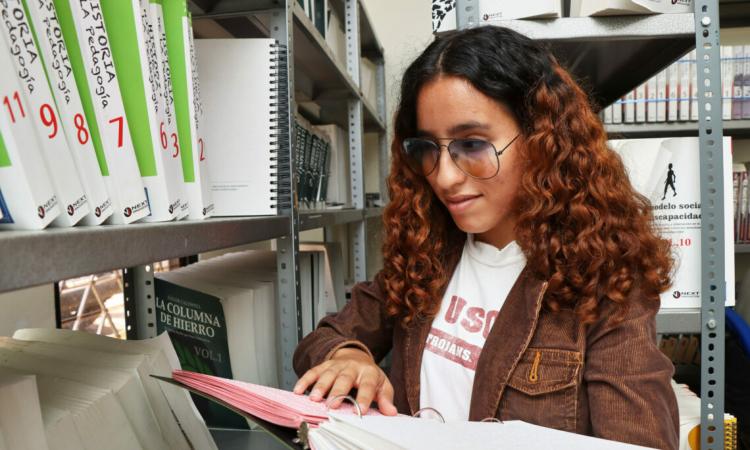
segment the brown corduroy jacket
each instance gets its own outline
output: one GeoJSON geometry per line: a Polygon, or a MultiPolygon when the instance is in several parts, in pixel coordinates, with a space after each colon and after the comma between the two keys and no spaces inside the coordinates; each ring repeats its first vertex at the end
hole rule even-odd
{"type": "MultiPolygon", "coordinates": [[[[502,420],[520,420],[543,426],[661,449],[678,449],[679,429],[677,403],[670,382],[674,370],[672,363],[657,349],[655,326],[656,303],[648,304],[634,289],[624,321],[614,321],[614,304],[604,306],[599,321],[586,327],[580,325],[572,311],[566,310],[554,313],[544,307],[543,300],[547,283],[533,277],[527,266],[521,274],[509,293],[486,340],[477,365],[470,406],[470,421],[496,417],[502,420]]],[[[420,375],[421,361],[431,321],[425,321],[405,328],[384,312],[384,293],[378,275],[374,281],[354,286],[351,301],[337,314],[323,319],[316,329],[301,341],[294,354],[294,368],[299,375],[328,359],[339,348],[353,346],[371,354],[378,362],[392,349],[392,364],[389,377],[395,391],[394,402],[400,413],[412,414],[427,405],[420,405],[420,375]]]]}

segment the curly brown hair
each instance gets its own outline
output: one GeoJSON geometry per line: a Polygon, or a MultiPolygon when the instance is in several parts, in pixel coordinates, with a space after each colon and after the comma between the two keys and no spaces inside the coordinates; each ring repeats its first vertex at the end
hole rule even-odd
{"type": "Polygon", "coordinates": [[[395,119],[395,133],[391,148],[392,160],[388,186],[391,199],[384,212],[384,268],[381,274],[388,314],[400,317],[405,326],[414,320],[435,317],[445,288],[452,275],[449,270],[459,259],[466,236],[456,225],[423,176],[409,169],[400,143],[416,133],[416,104],[421,86],[443,74],[467,79],[476,89],[507,106],[522,127],[521,160],[527,161],[513,208],[517,215],[516,238],[535,277],[549,282],[544,301],[550,310],[574,309],[582,324],[595,322],[603,301],[608,300],[621,305],[620,314],[626,313],[628,295],[637,285],[646,301],[659,301],[659,294],[670,286],[673,263],[669,243],[655,234],[650,201],[632,188],[620,157],[607,147],[607,135],[586,94],[545,47],[507,28],[486,26],[438,37],[406,70],[401,84],[401,96],[395,119]]]}

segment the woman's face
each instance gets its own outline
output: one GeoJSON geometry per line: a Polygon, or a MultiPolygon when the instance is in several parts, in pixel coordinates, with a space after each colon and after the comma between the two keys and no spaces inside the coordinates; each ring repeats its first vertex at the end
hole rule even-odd
{"type": "MultiPolygon", "coordinates": [[[[468,176],[454,164],[445,146],[441,147],[440,157],[436,168],[427,176],[427,180],[441,202],[446,206],[459,229],[476,235],[478,239],[501,248],[514,239],[514,227],[516,220],[511,207],[520,183],[522,169],[518,155],[521,142],[520,137],[499,156],[499,170],[493,178],[480,180],[468,176]]],[[[499,152],[520,133],[520,127],[507,108],[478,90],[469,82],[462,78],[451,76],[441,76],[422,87],[417,100],[417,137],[434,140],[442,145],[447,145],[451,139],[464,138],[482,139],[492,143],[499,152]]]]}

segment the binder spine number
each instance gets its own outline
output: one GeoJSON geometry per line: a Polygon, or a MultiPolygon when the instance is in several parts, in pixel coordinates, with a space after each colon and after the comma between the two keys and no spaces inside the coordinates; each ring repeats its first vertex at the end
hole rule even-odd
{"type": "Polygon", "coordinates": [[[288,90],[287,47],[277,43],[272,45],[270,59],[272,76],[269,102],[272,113],[270,128],[271,143],[270,156],[271,163],[270,168],[272,176],[276,181],[272,181],[271,191],[272,208],[284,210],[292,209],[290,166],[289,132],[286,123],[289,117],[288,90]]]}

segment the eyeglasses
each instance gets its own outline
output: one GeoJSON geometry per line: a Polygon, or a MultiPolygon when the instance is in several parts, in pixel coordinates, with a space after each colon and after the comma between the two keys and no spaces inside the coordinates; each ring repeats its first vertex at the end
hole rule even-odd
{"type": "Polygon", "coordinates": [[[410,167],[417,173],[427,176],[434,171],[438,164],[442,147],[446,147],[453,162],[465,174],[476,179],[488,179],[494,177],[499,171],[499,157],[520,135],[519,133],[504,147],[498,152],[492,143],[481,139],[453,139],[447,144],[438,144],[435,140],[447,140],[451,138],[438,138],[434,140],[422,138],[408,138],[403,141],[402,146],[410,167]]]}

